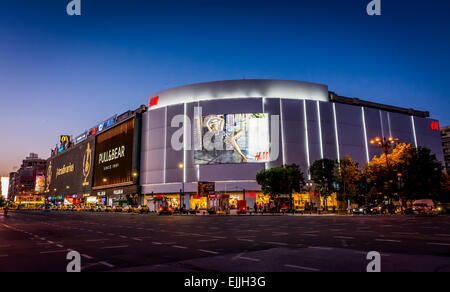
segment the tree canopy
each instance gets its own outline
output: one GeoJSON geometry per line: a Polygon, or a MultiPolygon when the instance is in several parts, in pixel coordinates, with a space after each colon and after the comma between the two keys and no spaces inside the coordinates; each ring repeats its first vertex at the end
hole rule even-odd
{"type": "Polygon", "coordinates": [[[354,162],[349,156],[345,156],[345,158],[338,163],[335,170],[336,174],[336,181],[339,185],[339,188],[337,192],[343,199],[348,200],[355,202],[357,198],[360,193],[360,185],[362,174],[360,169],[358,163],[354,162]]]}
{"type": "Polygon", "coordinates": [[[326,159],[316,160],[311,166],[310,169],[311,178],[315,184],[315,190],[319,192],[319,194],[325,198],[324,203],[326,203],[326,198],[336,191],[335,190],[334,185],[336,181],[336,174],[335,170],[338,163],[334,160],[326,159]]]}
{"type": "Polygon", "coordinates": [[[264,194],[267,194],[274,198],[279,195],[283,194],[287,194],[292,195],[293,192],[300,192],[305,183],[304,175],[297,164],[293,164],[291,165],[283,166],[261,171],[257,174],[256,179],[262,190],[264,194]]]}

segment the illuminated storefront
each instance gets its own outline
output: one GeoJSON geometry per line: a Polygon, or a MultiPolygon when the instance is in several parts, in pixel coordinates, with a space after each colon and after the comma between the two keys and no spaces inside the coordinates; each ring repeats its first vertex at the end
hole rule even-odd
{"type": "Polygon", "coordinates": [[[93,187],[93,195],[106,199],[107,205],[112,206],[118,205],[123,206],[127,205],[136,206],[142,201],[139,183],[140,151],[139,153],[141,132],[141,111],[146,109],[138,109],[137,111],[126,113],[127,115],[117,116],[116,125],[96,135],[96,149],[94,162],[93,187]]]}
{"type": "Polygon", "coordinates": [[[92,182],[95,147],[95,137],[91,136],[77,144],[64,150],[50,158],[47,163],[47,174],[44,181],[44,177],[36,177],[41,181],[36,183],[36,191],[42,192],[45,196],[48,204],[57,205],[79,205],[85,203],[85,198],[91,194],[92,188],[92,182]]]}

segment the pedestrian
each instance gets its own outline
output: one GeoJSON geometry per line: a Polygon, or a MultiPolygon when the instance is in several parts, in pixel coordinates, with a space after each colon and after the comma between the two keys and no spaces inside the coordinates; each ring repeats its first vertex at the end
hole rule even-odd
{"type": "Polygon", "coordinates": [[[256,202],[255,201],[254,207],[255,213],[258,213],[258,206],[256,202]]]}
{"type": "Polygon", "coordinates": [[[9,210],[8,206],[5,206],[4,209],[4,217],[8,217],[7,216],[9,210]]]}

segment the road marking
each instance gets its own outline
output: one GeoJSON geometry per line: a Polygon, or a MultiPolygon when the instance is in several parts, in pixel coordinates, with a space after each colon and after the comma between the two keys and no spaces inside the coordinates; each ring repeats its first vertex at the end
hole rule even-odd
{"type": "Polygon", "coordinates": [[[389,242],[396,243],[400,243],[403,241],[399,240],[385,239],[375,239],[375,241],[382,242],[389,242]]]}
{"type": "Polygon", "coordinates": [[[285,267],[297,269],[308,271],[315,272],[320,272],[320,270],[318,269],[311,268],[299,266],[286,264],[285,267]]]}
{"type": "Polygon", "coordinates": [[[313,247],[309,247],[309,249],[324,250],[329,251],[335,249],[331,247],[325,247],[315,246],[311,246],[313,247]]]}
{"type": "Polygon", "coordinates": [[[111,264],[109,264],[109,263],[105,261],[102,261],[98,263],[101,264],[109,268],[114,268],[115,266],[111,264]]]}
{"type": "Polygon", "coordinates": [[[107,241],[110,239],[93,239],[91,240],[85,240],[85,242],[98,242],[103,241],[107,241]]]}
{"type": "Polygon", "coordinates": [[[188,249],[188,248],[183,246],[174,245],[171,247],[175,248],[180,249],[188,249]]]}
{"type": "Polygon", "coordinates": [[[450,244],[446,243],[433,243],[429,242],[426,244],[430,245],[443,246],[450,246],[450,244]]]}
{"type": "Polygon", "coordinates": [[[85,254],[81,254],[81,256],[85,258],[90,260],[94,258],[85,254]]]}
{"type": "Polygon", "coordinates": [[[253,258],[240,256],[236,258],[239,259],[255,262],[259,262],[262,260],[253,258]]]}
{"type": "Polygon", "coordinates": [[[272,235],[275,236],[282,236],[289,235],[289,233],[283,232],[273,232],[272,235]]]}
{"type": "Polygon", "coordinates": [[[138,238],[132,238],[133,240],[138,241],[144,241],[142,239],[138,238]]]}
{"type": "Polygon", "coordinates": [[[48,254],[61,253],[69,251],[67,250],[57,250],[53,251],[45,251],[39,253],[41,254],[48,254]]]}
{"type": "Polygon", "coordinates": [[[126,245],[122,245],[124,246],[111,246],[100,248],[103,249],[116,249],[123,248],[127,248],[130,246],[126,245]]]}
{"type": "Polygon", "coordinates": [[[54,244],[54,242],[49,240],[48,242],[47,240],[47,243],[52,244],[54,244]]]}
{"type": "Polygon", "coordinates": [[[123,235],[121,235],[118,237],[125,239],[129,238],[128,237],[123,235]]]}
{"type": "Polygon", "coordinates": [[[219,239],[207,239],[203,240],[199,240],[196,242],[212,242],[219,241],[219,239]]]}
{"type": "Polygon", "coordinates": [[[59,244],[55,245],[60,248],[64,248],[64,246],[59,244]]]}
{"type": "Polygon", "coordinates": [[[355,238],[353,237],[339,236],[334,236],[335,239],[344,239],[351,240],[355,240],[355,238]]]}
{"type": "Polygon", "coordinates": [[[218,252],[206,250],[200,249],[198,249],[198,251],[211,254],[216,254],[214,255],[220,254],[218,252]]]}
{"type": "Polygon", "coordinates": [[[254,242],[254,240],[248,239],[238,238],[238,241],[253,242],[254,242]]]}
{"type": "Polygon", "coordinates": [[[265,242],[263,243],[269,244],[283,246],[287,246],[288,244],[287,243],[275,242],[265,242]]]}
{"type": "Polygon", "coordinates": [[[158,242],[152,242],[153,245],[162,245],[162,243],[158,242]]]}

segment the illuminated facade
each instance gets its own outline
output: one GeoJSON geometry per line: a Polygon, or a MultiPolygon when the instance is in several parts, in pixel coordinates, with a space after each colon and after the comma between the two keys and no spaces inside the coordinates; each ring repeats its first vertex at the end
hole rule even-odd
{"type": "MultiPolygon", "coordinates": [[[[204,206],[210,204],[197,195],[198,182],[215,182],[216,192],[232,198],[242,199],[245,189],[247,205],[253,208],[254,202],[262,201],[259,185],[255,181],[256,174],[261,170],[292,163],[297,163],[308,178],[309,165],[322,158],[341,159],[348,155],[362,167],[375,155],[381,154],[379,149],[368,144],[371,138],[392,136],[403,142],[430,148],[440,161],[444,161],[438,122],[429,118],[429,113],[379,104],[341,96],[329,91],[325,85],[293,81],[269,80],[237,80],[196,84],[165,90],[151,95],[147,112],[143,114],[142,131],[140,180],[143,194],[149,198],[161,195],[186,193],[180,202],[192,208],[198,204],[204,206]],[[260,142],[270,136],[270,146],[260,142]],[[261,124],[261,120],[267,123],[268,134],[261,124]],[[189,122],[190,126],[180,130],[180,126],[189,122]],[[219,153],[217,147],[223,147],[219,153]],[[216,146],[211,147],[210,142],[216,146]]],[[[303,201],[300,195],[296,200],[303,201]]]]}

